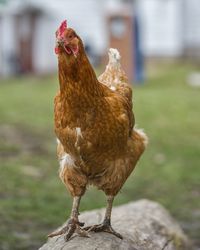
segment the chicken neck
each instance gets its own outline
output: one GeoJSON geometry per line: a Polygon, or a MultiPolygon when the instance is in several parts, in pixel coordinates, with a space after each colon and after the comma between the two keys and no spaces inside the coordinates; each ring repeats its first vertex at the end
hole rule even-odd
{"type": "Polygon", "coordinates": [[[58,59],[59,77],[59,81],[61,94],[66,96],[68,100],[69,99],[73,99],[78,94],[79,98],[83,98],[85,92],[87,94],[85,98],[89,96],[103,96],[103,90],[101,85],[98,81],[95,73],[88,59],[83,46],[82,42],[80,42],[80,48],[77,57],[72,55],[68,55],[64,52],[59,55],[58,59]]]}

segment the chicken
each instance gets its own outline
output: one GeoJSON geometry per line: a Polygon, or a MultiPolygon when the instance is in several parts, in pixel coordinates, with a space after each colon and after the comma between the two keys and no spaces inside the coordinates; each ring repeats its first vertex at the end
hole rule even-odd
{"type": "Polygon", "coordinates": [[[58,139],[57,152],[60,165],[59,175],[62,181],[69,191],[73,198],[73,204],[70,218],[65,226],[59,230],[50,234],[49,237],[64,234],[66,242],[75,232],[82,236],[87,236],[90,231],[98,232],[102,231],[114,234],[121,239],[123,237],[111,227],[111,213],[113,200],[120,190],[128,177],[135,167],[147,144],[147,137],[143,131],[139,130],[134,127],[135,122],[132,110],[132,90],[128,83],[127,77],[121,67],[119,52],[115,49],[109,49],[109,62],[104,73],[97,79],[94,71],[86,55],[82,41],[73,29],[67,27],[66,20],[60,26],[56,33],[56,47],[55,51],[58,56],[58,63],[60,91],[56,96],[54,101],[55,125],[55,132],[58,139]],[[107,197],[107,206],[104,219],[102,224],[84,227],[84,223],[80,222],[78,218],[80,201],[85,192],[88,185],[93,185],[104,192],[107,197]]]}

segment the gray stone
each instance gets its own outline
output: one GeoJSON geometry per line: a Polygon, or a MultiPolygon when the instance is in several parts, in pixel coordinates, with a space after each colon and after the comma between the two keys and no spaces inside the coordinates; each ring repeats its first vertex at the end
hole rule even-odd
{"type": "MultiPolygon", "coordinates": [[[[130,203],[113,208],[112,217],[112,226],[117,232],[121,233],[124,238],[122,240],[111,234],[102,232],[98,233],[90,232],[90,238],[86,238],[78,236],[73,237],[69,242],[65,242],[64,237],[60,236],[49,239],[47,243],[38,250],[72,250],[76,249],[91,250],[111,250],[109,249],[118,250],[192,250],[192,247],[189,241],[177,223],[170,215],[160,204],[146,200],[138,200],[140,201],[130,203]]],[[[79,217],[81,222],[85,222],[86,226],[96,224],[101,222],[104,214],[105,209],[100,209],[98,210],[94,210],[82,213],[79,217]]]]}

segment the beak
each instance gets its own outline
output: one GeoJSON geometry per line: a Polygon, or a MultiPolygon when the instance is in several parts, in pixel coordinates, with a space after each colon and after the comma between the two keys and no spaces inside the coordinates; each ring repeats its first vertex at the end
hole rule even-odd
{"type": "Polygon", "coordinates": [[[66,45],[67,44],[65,40],[63,39],[65,38],[59,37],[56,39],[56,44],[62,46],[66,45]]]}
{"type": "Polygon", "coordinates": [[[56,40],[56,45],[59,46],[59,45],[63,46],[64,44],[63,40],[59,39],[56,40]]]}

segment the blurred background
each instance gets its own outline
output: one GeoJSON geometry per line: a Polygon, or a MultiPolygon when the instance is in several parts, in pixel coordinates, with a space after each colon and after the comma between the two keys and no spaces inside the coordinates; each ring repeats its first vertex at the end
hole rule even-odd
{"type": "MultiPolygon", "coordinates": [[[[46,239],[46,235],[64,222],[69,215],[71,207],[71,199],[58,177],[58,166],[55,149],[56,145],[53,124],[53,99],[58,88],[57,69],[57,59],[54,52],[55,40],[55,32],[62,20],[67,19],[69,26],[74,28],[84,42],[87,53],[98,75],[104,71],[107,61],[107,48],[112,47],[118,48],[122,56],[122,63],[134,88],[134,110],[138,126],[144,128],[150,139],[150,145],[133,173],[115,200],[115,205],[138,199],[147,198],[157,201],[164,205],[179,222],[194,243],[194,249],[200,249],[200,124],[200,99],[200,0],[120,0],[72,0],[42,0],[0,0],[0,164],[0,250],[37,249],[46,239]]],[[[102,192],[90,187],[81,204],[81,210],[92,209],[104,206],[106,201],[102,192]]]]}

